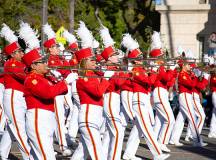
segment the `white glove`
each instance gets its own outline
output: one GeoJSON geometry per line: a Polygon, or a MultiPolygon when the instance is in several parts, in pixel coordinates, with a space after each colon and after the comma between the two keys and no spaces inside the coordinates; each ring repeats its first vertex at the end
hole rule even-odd
{"type": "Polygon", "coordinates": [[[106,71],[104,74],[105,79],[109,80],[114,74],[116,72],[112,71],[106,71]]]}
{"type": "Polygon", "coordinates": [[[158,68],[159,67],[153,67],[152,70],[156,72],[157,72],[158,68]]]}
{"type": "Polygon", "coordinates": [[[209,65],[212,65],[216,63],[213,61],[215,61],[213,57],[210,57],[209,60],[209,65]]]}
{"type": "Polygon", "coordinates": [[[50,70],[51,74],[56,78],[59,80],[63,79],[62,78],[62,77],[61,73],[55,70],[50,70]]]}
{"type": "Polygon", "coordinates": [[[65,79],[65,81],[69,84],[70,84],[76,80],[78,79],[78,74],[76,73],[70,73],[65,79]]]}
{"type": "Polygon", "coordinates": [[[202,72],[198,69],[194,69],[193,72],[195,73],[196,77],[200,77],[202,72]]]}
{"type": "Polygon", "coordinates": [[[132,71],[133,68],[132,63],[129,63],[128,66],[128,71],[132,71]]]}
{"type": "Polygon", "coordinates": [[[172,65],[171,64],[170,69],[173,70],[178,67],[178,64],[174,64],[176,65],[172,65]]]}
{"type": "Polygon", "coordinates": [[[206,80],[208,80],[210,76],[210,74],[206,73],[204,73],[203,76],[206,80]]]}

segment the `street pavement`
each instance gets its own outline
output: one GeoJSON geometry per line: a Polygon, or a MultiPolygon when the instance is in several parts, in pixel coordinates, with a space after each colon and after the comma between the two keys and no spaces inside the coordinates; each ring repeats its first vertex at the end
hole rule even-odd
{"type": "MultiPolygon", "coordinates": [[[[184,141],[185,133],[185,128],[182,136],[181,141],[184,145],[181,147],[176,147],[172,145],[168,145],[168,148],[171,149],[171,156],[167,159],[170,160],[216,160],[216,139],[206,137],[209,131],[207,128],[204,128],[202,132],[203,141],[208,143],[208,145],[202,148],[200,147],[194,147],[192,146],[192,142],[188,142],[184,141]]],[[[142,139],[136,155],[139,157],[143,158],[145,160],[151,160],[152,156],[146,144],[144,139],[142,139]]],[[[14,141],[12,148],[10,156],[10,160],[19,160],[21,159],[21,155],[17,147],[17,145],[14,141]]],[[[69,160],[70,158],[63,157],[60,152],[58,148],[59,148],[56,143],[54,146],[58,154],[57,155],[57,160],[69,160]]],[[[126,132],[123,149],[124,150],[126,142],[128,138],[129,134],[131,128],[129,127],[126,132]]]]}

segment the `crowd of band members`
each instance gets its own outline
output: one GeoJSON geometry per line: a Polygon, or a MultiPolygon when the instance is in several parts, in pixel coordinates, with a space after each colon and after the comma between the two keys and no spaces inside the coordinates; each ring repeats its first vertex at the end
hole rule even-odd
{"type": "MultiPolygon", "coordinates": [[[[135,43],[135,48],[127,48],[127,43],[123,43],[129,52],[123,57],[118,53],[113,44],[109,46],[106,45],[100,54],[94,55],[92,44],[93,40],[85,25],[81,23],[78,32],[81,42],[80,48],[76,41],[67,45],[72,57],[68,60],[60,54],[60,49],[55,37],[48,37],[44,44],[47,56],[42,56],[39,48],[30,48],[25,54],[11,31],[13,41],[9,41],[4,33],[10,29],[4,24],[0,35],[10,42],[4,49],[2,54],[6,54],[7,60],[4,64],[4,71],[0,77],[0,96],[1,114],[0,130],[2,134],[0,145],[0,155],[3,160],[7,159],[10,152],[13,137],[18,141],[18,146],[24,160],[30,159],[49,160],[56,160],[53,145],[54,134],[57,139],[63,155],[71,156],[71,160],[79,160],[86,159],[90,156],[92,160],[111,160],[130,159],[137,160],[141,158],[135,156],[141,139],[143,137],[155,160],[160,160],[168,158],[171,151],[166,145],[170,144],[178,146],[183,146],[180,140],[185,120],[188,120],[187,140],[192,139],[194,146],[203,147],[208,144],[202,141],[201,133],[206,118],[201,99],[201,91],[209,87],[212,97],[213,108],[212,113],[212,119],[210,127],[209,138],[216,138],[216,72],[202,72],[198,69],[196,64],[186,57],[180,57],[176,64],[172,66],[164,66],[164,53],[161,48],[153,48],[149,54],[150,57],[157,59],[153,61],[154,67],[143,66],[143,59],[144,55],[128,33],[123,36],[123,40],[127,39],[131,43],[135,43]],[[175,118],[170,102],[170,96],[172,92],[178,93],[179,111],[175,118]],[[121,156],[125,132],[129,122],[133,123],[123,156],[121,156]],[[76,143],[78,129],[80,134],[78,145],[73,154],[69,147],[70,143],[76,143]],[[124,58],[128,66],[127,70],[122,71],[118,64],[119,60],[124,58]],[[98,63],[104,64],[103,69],[98,70],[98,63]],[[90,45],[85,41],[86,37],[91,40],[90,45]],[[70,70],[65,67],[75,67],[76,69],[70,70]]],[[[207,64],[213,68],[215,64],[207,64]]],[[[27,44],[29,39],[24,39],[27,44]]]]}

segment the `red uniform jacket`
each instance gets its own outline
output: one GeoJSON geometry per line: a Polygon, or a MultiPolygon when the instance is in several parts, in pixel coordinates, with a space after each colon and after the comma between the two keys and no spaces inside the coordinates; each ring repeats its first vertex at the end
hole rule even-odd
{"type": "Polygon", "coordinates": [[[171,71],[173,70],[168,70],[167,72],[173,75],[173,76],[169,82],[168,81],[167,85],[168,90],[169,88],[174,86],[176,81],[176,79],[178,75],[178,73],[176,69],[175,70],[171,71]]]}
{"type": "Polygon", "coordinates": [[[70,66],[74,66],[78,64],[78,61],[76,57],[75,57],[70,60],[69,61],[70,66]]]}
{"type": "MultiPolygon", "coordinates": [[[[132,80],[130,79],[129,79],[125,80],[125,81],[121,86],[121,91],[129,91],[133,92],[133,87],[132,80]]],[[[133,77],[132,76],[132,73],[128,73],[124,75],[127,76],[129,78],[133,77]]]]}
{"type": "Polygon", "coordinates": [[[4,76],[5,88],[8,89],[12,89],[17,90],[23,92],[24,92],[24,81],[26,77],[25,68],[26,68],[25,64],[21,62],[16,60],[13,58],[12,58],[5,62],[4,67],[4,76]]]}
{"type": "Polygon", "coordinates": [[[4,85],[4,74],[2,74],[4,73],[0,74],[0,83],[4,85]]]}
{"type": "Polygon", "coordinates": [[[192,90],[193,88],[196,84],[192,79],[190,74],[188,72],[182,71],[179,73],[178,80],[178,84],[179,92],[181,93],[185,92],[190,93],[192,93],[192,90]]]}
{"type": "MultiPolygon", "coordinates": [[[[77,85],[76,83],[78,93],[80,100],[80,104],[91,104],[96,105],[103,106],[103,95],[107,89],[110,83],[107,80],[99,78],[90,78],[84,77],[86,78],[79,78],[77,81],[77,85]]],[[[86,76],[97,76],[94,72],[90,71],[89,70],[86,74],[86,76]]]]}
{"type": "Polygon", "coordinates": [[[43,75],[34,73],[30,73],[27,77],[24,84],[25,88],[25,90],[24,94],[27,106],[27,109],[38,108],[51,111],[54,112],[54,98],[58,95],[62,94],[66,94],[68,89],[67,88],[67,84],[63,81],[60,82],[54,85],[53,83],[46,79],[43,75]]]}
{"type": "MultiPolygon", "coordinates": [[[[158,74],[154,71],[152,69],[148,75],[153,78],[155,79],[156,82],[157,75],[158,74]]],[[[150,85],[149,83],[150,86],[148,90],[148,91],[150,94],[152,90],[154,87],[154,85],[155,81],[154,83],[150,85]]]]}
{"type": "Polygon", "coordinates": [[[147,74],[145,69],[141,67],[137,67],[132,70],[134,72],[133,81],[133,91],[136,92],[141,92],[147,94],[149,93],[149,90],[151,90],[151,87],[155,82],[157,76],[155,74],[151,74],[150,76],[147,74]]]}
{"type": "Polygon", "coordinates": [[[194,75],[192,79],[193,81],[193,83],[197,84],[193,87],[192,92],[194,92],[198,94],[200,94],[201,90],[203,90],[207,87],[208,83],[208,80],[203,77],[201,80],[197,77],[194,75]]]}
{"type": "Polygon", "coordinates": [[[167,84],[173,77],[173,72],[169,71],[170,72],[167,72],[164,66],[160,66],[159,70],[158,68],[158,73],[157,78],[154,85],[155,89],[157,87],[161,87],[165,89],[167,89],[167,84]]]}
{"type": "Polygon", "coordinates": [[[215,75],[211,75],[210,82],[210,87],[212,92],[216,92],[216,73],[215,75]]]}
{"type": "MultiPolygon", "coordinates": [[[[110,84],[106,91],[106,93],[113,92],[118,93],[116,94],[120,94],[121,85],[123,85],[126,80],[127,76],[127,74],[123,72],[115,72],[113,76],[109,79],[110,84]],[[123,78],[112,78],[115,77],[119,77],[117,76],[121,77],[125,77],[123,78]]],[[[113,69],[113,70],[117,68],[115,67],[110,67],[107,69],[113,69]]]]}
{"type": "MultiPolygon", "coordinates": [[[[70,63],[63,58],[57,55],[50,55],[48,61],[48,66],[53,67],[59,67],[66,66],[70,66],[70,63]]],[[[57,71],[61,73],[64,78],[66,78],[70,72],[70,70],[66,69],[58,69],[57,71]]]]}

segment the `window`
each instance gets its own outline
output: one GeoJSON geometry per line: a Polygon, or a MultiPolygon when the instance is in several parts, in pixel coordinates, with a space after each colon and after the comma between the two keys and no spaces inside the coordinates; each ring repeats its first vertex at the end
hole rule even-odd
{"type": "Polygon", "coordinates": [[[199,59],[203,59],[202,58],[204,54],[204,48],[205,50],[204,46],[205,42],[205,38],[203,37],[199,37],[199,59]]]}

